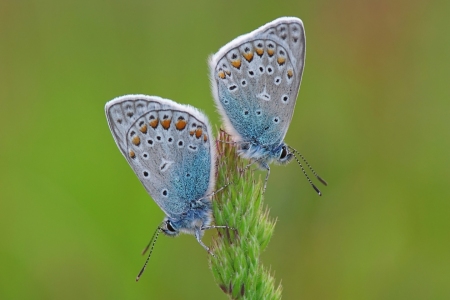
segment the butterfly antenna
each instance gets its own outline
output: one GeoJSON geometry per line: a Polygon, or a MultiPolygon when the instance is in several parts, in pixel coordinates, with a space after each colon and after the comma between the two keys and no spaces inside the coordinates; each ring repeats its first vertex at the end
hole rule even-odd
{"type": "Polygon", "coordinates": [[[320,182],[326,186],[328,185],[327,182],[318,175],[307,161],[302,154],[297,151],[296,149],[289,147],[291,150],[301,157],[302,161],[303,160],[314,175],[320,182]]]}
{"type": "Polygon", "coordinates": [[[150,247],[150,251],[145,263],[141,270],[136,278],[136,282],[139,281],[140,278],[143,273],[144,272],[149,260],[154,248],[156,241],[158,237],[161,232],[161,228],[162,227],[158,226],[157,230],[156,230],[147,246],[145,248],[142,252],[142,255],[144,255],[150,247]]]}
{"type": "Polygon", "coordinates": [[[310,184],[318,194],[320,197],[322,194],[318,188],[313,184],[306,172],[298,158],[297,158],[294,153],[294,155],[293,155],[295,159],[301,168],[308,181],[310,184]]]}

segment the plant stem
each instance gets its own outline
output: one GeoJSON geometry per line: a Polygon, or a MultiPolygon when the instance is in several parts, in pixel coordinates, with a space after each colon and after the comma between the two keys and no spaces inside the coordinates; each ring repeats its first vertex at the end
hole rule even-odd
{"type": "Polygon", "coordinates": [[[230,184],[225,189],[217,194],[213,200],[213,211],[216,225],[226,225],[237,230],[236,232],[230,229],[221,229],[218,235],[213,237],[212,248],[214,256],[210,255],[210,266],[216,281],[221,289],[232,299],[281,299],[281,283],[275,288],[275,280],[268,269],[264,268],[260,262],[260,255],[268,244],[273,233],[276,221],[269,218],[269,210],[263,205],[262,184],[261,179],[255,180],[252,169],[245,166],[249,165],[237,155],[235,147],[230,138],[225,132],[221,131],[217,142],[218,150],[218,169],[217,188],[230,184]]]}

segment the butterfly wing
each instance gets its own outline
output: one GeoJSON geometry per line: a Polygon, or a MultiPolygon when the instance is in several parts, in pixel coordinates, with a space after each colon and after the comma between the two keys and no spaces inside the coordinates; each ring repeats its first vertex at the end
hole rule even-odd
{"type": "Polygon", "coordinates": [[[223,47],[214,55],[210,59],[210,74],[214,98],[224,121],[227,131],[238,140],[249,141],[255,141],[262,145],[281,143],[285,136],[292,118],[303,72],[305,56],[305,36],[303,24],[300,19],[291,17],[284,17],[275,20],[250,33],[240,36],[223,47]]]}
{"type": "Polygon", "coordinates": [[[190,202],[198,199],[210,193],[214,187],[215,163],[215,147],[211,132],[211,127],[206,116],[195,108],[187,105],[178,104],[170,100],[152,96],[138,95],[127,95],[113,100],[107,103],[105,109],[110,129],[117,145],[145,188],[154,200],[169,217],[175,218],[189,209],[190,202]]]}

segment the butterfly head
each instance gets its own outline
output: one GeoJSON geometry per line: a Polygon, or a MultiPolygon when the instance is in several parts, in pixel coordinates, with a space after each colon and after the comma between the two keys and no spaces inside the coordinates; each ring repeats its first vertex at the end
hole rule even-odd
{"type": "Polygon", "coordinates": [[[279,164],[286,164],[288,163],[294,158],[293,153],[292,153],[287,145],[283,143],[279,148],[277,152],[276,153],[277,156],[276,157],[275,162],[279,164]]]}
{"type": "Polygon", "coordinates": [[[176,223],[171,221],[168,217],[166,217],[160,226],[161,227],[159,227],[164,234],[171,237],[175,237],[179,235],[180,232],[176,225],[176,223]]]}

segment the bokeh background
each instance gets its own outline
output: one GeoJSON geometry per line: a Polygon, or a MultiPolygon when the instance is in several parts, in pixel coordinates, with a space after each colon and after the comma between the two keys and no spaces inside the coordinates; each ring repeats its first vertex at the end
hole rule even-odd
{"type": "MultiPolygon", "coordinates": [[[[108,1],[102,0],[58,1],[2,0],[0,8],[0,299],[226,299],[214,281],[207,262],[207,254],[190,235],[174,239],[160,237],[148,267],[140,282],[133,281],[145,260],[140,254],[164,214],[147,194],[117,148],[109,131],[104,113],[104,104],[114,97],[130,93],[157,95],[201,108],[216,126],[221,125],[210,92],[206,58],[238,35],[246,33],[280,16],[291,15],[300,17],[305,24],[307,40],[306,66],[294,117],[285,141],[303,153],[319,174],[329,182],[320,198],[310,187],[297,164],[272,167],[266,198],[272,216],[278,218],[275,234],[262,260],[282,283],[284,299],[450,299],[450,103],[449,99],[450,57],[449,21],[450,1],[233,1],[108,1]]],[[[206,234],[205,243],[210,241],[212,231],[206,234]]]]}

